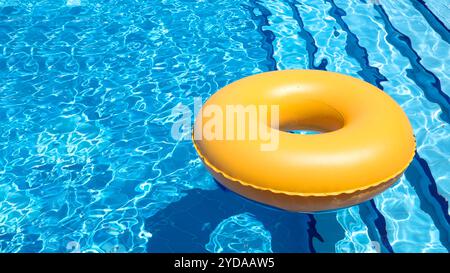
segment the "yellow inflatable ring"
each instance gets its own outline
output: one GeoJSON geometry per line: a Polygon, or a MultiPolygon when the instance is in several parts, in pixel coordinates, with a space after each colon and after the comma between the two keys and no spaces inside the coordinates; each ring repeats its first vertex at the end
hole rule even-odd
{"type": "Polygon", "coordinates": [[[203,106],[196,119],[193,134],[194,146],[203,162],[218,182],[233,191],[253,200],[290,211],[313,212],[331,210],[351,206],[370,199],[388,188],[400,177],[411,161],[415,152],[415,141],[412,129],[407,117],[399,105],[385,93],[372,85],[358,79],[336,73],[312,70],[286,70],[259,74],[239,80],[225,87],[213,95],[203,106]],[[261,151],[261,140],[249,139],[213,139],[205,135],[204,127],[213,115],[204,111],[211,105],[226,112],[227,105],[279,105],[279,129],[270,127],[269,119],[264,119],[261,123],[278,134],[278,148],[272,151],[261,151]],[[294,134],[288,131],[297,129],[319,131],[323,133],[310,135],[294,134]]]}

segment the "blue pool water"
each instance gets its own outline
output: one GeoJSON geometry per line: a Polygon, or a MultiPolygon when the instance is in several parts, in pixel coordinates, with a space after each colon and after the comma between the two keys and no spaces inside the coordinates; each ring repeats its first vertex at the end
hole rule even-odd
{"type": "Polygon", "coordinates": [[[448,252],[450,248],[450,222],[448,201],[450,196],[450,2],[442,0],[189,0],[47,0],[0,0],[0,252],[366,252],[448,252]],[[410,118],[417,140],[417,155],[400,181],[375,199],[357,206],[329,213],[313,214],[290,213],[253,203],[218,186],[202,165],[190,141],[173,140],[170,129],[180,116],[171,110],[181,104],[193,107],[193,97],[207,98],[225,85],[246,76],[266,71],[294,68],[336,71],[360,78],[381,88],[398,102],[410,118]]]}

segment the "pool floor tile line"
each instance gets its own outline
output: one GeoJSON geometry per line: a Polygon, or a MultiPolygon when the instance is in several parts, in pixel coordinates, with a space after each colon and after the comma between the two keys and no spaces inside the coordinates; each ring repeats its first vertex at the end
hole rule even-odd
{"type": "Polygon", "coordinates": [[[384,8],[380,5],[374,5],[374,8],[378,13],[387,33],[387,41],[395,47],[402,55],[408,59],[413,69],[408,69],[407,72],[408,76],[421,88],[426,98],[430,101],[439,105],[442,111],[441,115],[443,120],[450,124],[450,98],[442,91],[440,81],[433,73],[425,68],[421,63],[421,58],[418,54],[412,47],[410,38],[395,28],[392,24],[384,8]]]}
{"type": "Polygon", "coordinates": [[[338,24],[347,34],[347,42],[345,47],[347,54],[357,60],[362,70],[358,72],[359,75],[365,79],[365,80],[381,89],[383,88],[380,82],[387,81],[387,78],[379,72],[379,69],[370,65],[368,58],[368,54],[367,49],[363,47],[359,44],[359,40],[357,36],[349,29],[349,27],[342,17],[346,15],[345,11],[337,6],[333,0],[323,0],[331,5],[331,9],[329,10],[329,14],[335,19],[338,24]]]}
{"type": "Polygon", "coordinates": [[[266,61],[269,71],[273,71],[278,70],[276,62],[274,58],[274,52],[273,41],[275,40],[275,36],[273,32],[269,30],[265,30],[264,27],[269,25],[268,17],[271,15],[270,11],[262,5],[260,4],[258,0],[250,0],[249,2],[250,6],[243,4],[249,11],[252,19],[255,23],[257,27],[257,31],[261,34],[262,38],[261,45],[266,52],[267,52],[266,61]],[[255,9],[262,13],[259,15],[255,14],[255,9]]]}
{"type": "Polygon", "coordinates": [[[315,40],[311,33],[306,30],[304,24],[297,7],[296,8],[296,4],[301,4],[294,0],[286,0],[291,9],[293,13],[293,18],[298,24],[300,29],[299,36],[305,40],[306,44],[306,50],[308,53],[308,68],[311,69],[325,70],[328,63],[328,59],[324,58],[320,61],[319,65],[315,65],[315,55],[318,50],[315,40]]]}
{"type": "Polygon", "coordinates": [[[376,206],[375,202],[372,200],[363,203],[359,205],[360,209],[360,214],[363,221],[368,227],[369,236],[372,241],[379,243],[381,247],[380,251],[383,252],[394,253],[393,247],[390,243],[387,235],[386,222],[385,218],[376,206]]]}
{"type": "Polygon", "coordinates": [[[411,4],[419,11],[428,23],[440,36],[443,40],[450,44],[450,31],[445,25],[428,7],[426,3],[422,0],[410,0],[411,4]]]}
{"type": "Polygon", "coordinates": [[[437,229],[439,230],[440,240],[445,248],[450,251],[450,217],[448,214],[448,201],[438,193],[436,183],[427,162],[417,153],[416,154],[413,161],[406,171],[405,175],[407,179],[412,185],[419,197],[421,209],[431,217],[437,229]]]}
{"type": "Polygon", "coordinates": [[[324,242],[323,238],[322,237],[317,230],[316,227],[317,222],[313,214],[308,214],[309,219],[308,224],[308,237],[309,241],[308,242],[309,248],[311,253],[316,253],[316,251],[314,247],[314,239],[316,239],[320,241],[320,242],[324,242]]]}

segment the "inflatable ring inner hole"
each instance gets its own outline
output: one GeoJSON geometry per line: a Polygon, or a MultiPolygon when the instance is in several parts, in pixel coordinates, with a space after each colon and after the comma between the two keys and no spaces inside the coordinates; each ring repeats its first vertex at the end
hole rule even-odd
{"type": "Polygon", "coordinates": [[[280,106],[279,112],[279,130],[289,133],[298,134],[314,134],[332,132],[340,129],[345,126],[345,121],[341,113],[333,107],[321,101],[309,100],[305,100],[300,102],[290,102],[296,105],[293,107],[287,107],[284,105],[280,106]]]}

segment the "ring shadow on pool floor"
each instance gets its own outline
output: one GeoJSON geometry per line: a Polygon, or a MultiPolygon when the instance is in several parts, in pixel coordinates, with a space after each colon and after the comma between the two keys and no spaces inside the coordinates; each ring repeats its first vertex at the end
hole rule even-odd
{"type": "Polygon", "coordinates": [[[197,189],[188,191],[186,196],[146,220],[145,229],[151,232],[152,236],[147,245],[147,252],[160,253],[174,252],[189,253],[197,253],[208,252],[204,246],[209,242],[211,233],[224,220],[231,216],[243,213],[253,214],[257,220],[261,222],[266,230],[271,233],[272,252],[293,252],[297,253],[314,252],[334,252],[334,245],[336,241],[343,238],[344,234],[336,220],[336,213],[330,213],[315,215],[283,211],[244,198],[226,189],[219,184],[219,189],[213,190],[201,190],[197,189]],[[320,233],[316,231],[316,219],[320,219],[320,225],[325,227],[320,233]],[[327,234],[323,234],[323,230],[327,230],[327,234]]]}

